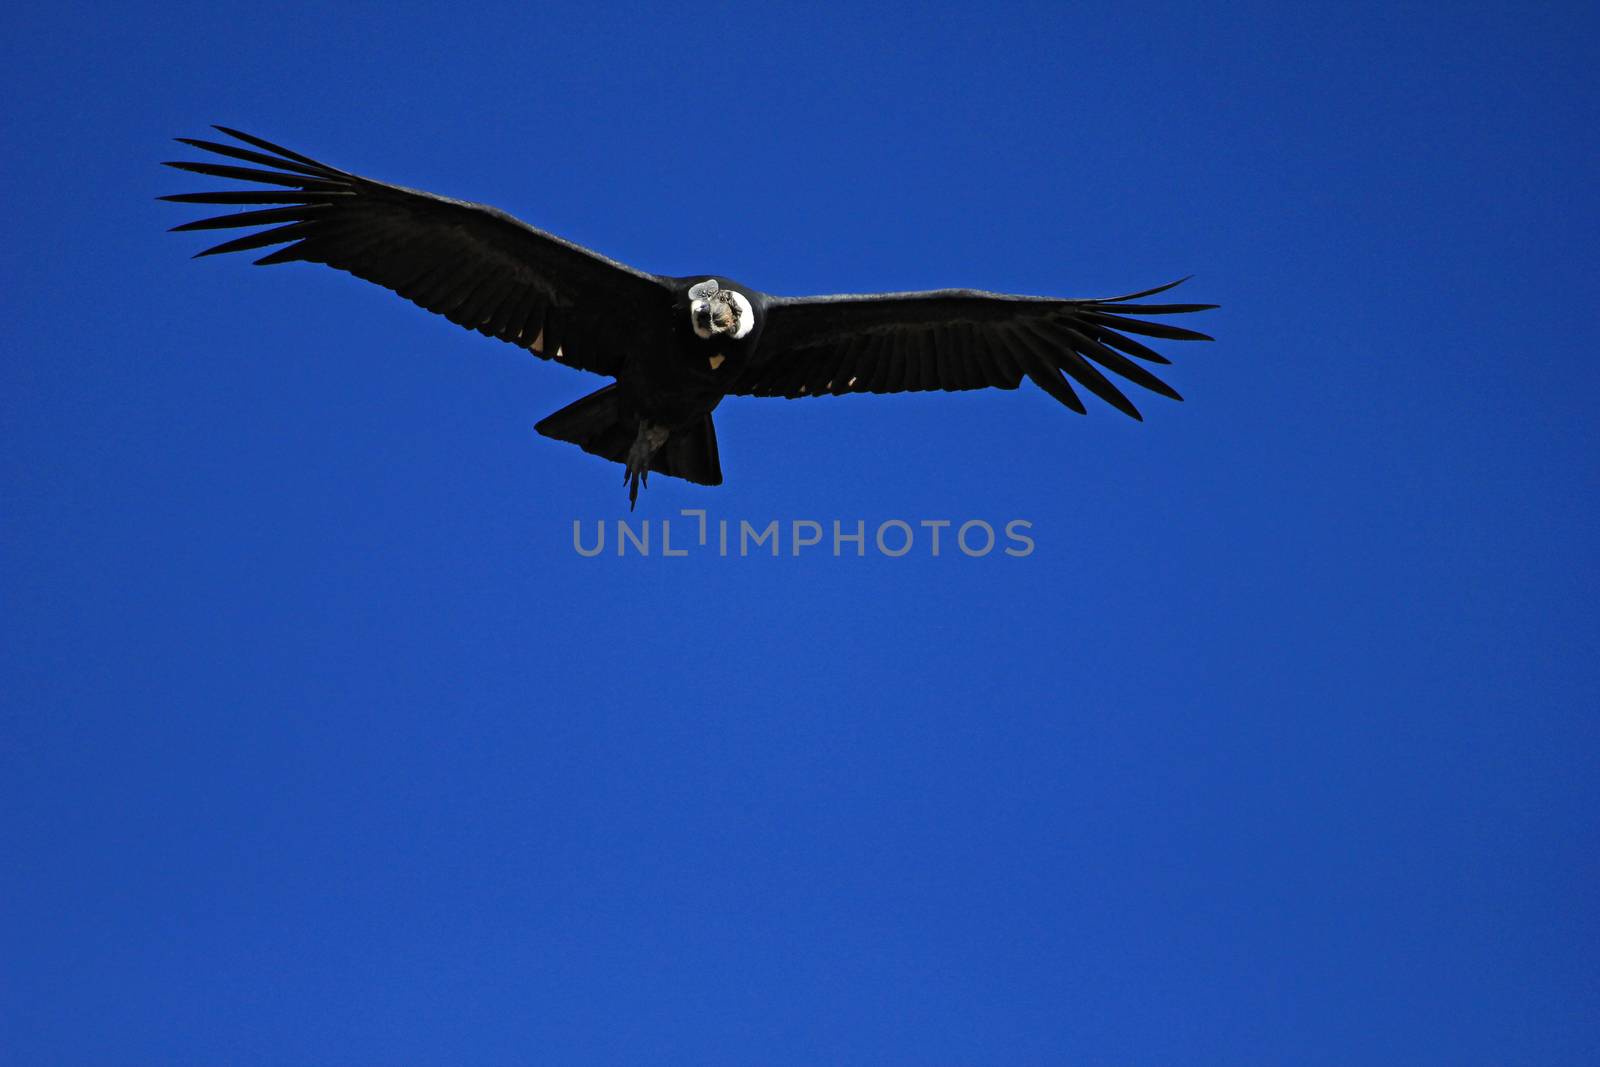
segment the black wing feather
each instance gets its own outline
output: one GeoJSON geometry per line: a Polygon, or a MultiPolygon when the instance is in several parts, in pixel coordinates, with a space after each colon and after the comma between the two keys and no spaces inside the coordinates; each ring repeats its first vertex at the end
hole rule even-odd
{"type": "Polygon", "coordinates": [[[794,397],[827,393],[1016,388],[1025,376],[1072,410],[1085,411],[1069,379],[1131,417],[1141,419],[1138,409],[1101,369],[1144,388],[1176,400],[1182,396],[1128,356],[1162,365],[1170,361],[1127,334],[1174,340],[1210,340],[1209,335],[1128,315],[1184,314],[1213,309],[1213,304],[1140,304],[1135,301],[1167,291],[1187,278],[1161,286],[1110,298],[1070,300],[959,290],[798,298],[766,298],[762,336],[755,362],[742,373],[731,392],[748,395],[794,397]]]}
{"type": "Polygon", "coordinates": [[[316,205],[296,205],[284,207],[268,208],[197,220],[171,227],[169,232],[178,232],[241,227],[288,221],[305,220],[320,208],[316,205]]]}
{"type": "Polygon", "coordinates": [[[261,266],[294,261],[320,262],[380,285],[464,327],[587,370],[615,375],[648,328],[665,314],[673,296],[667,280],[634,269],[529,226],[496,209],[357,176],[240,131],[218,126],[221,133],[251,147],[187,138],[178,141],[218,156],[271,169],[210,162],[174,161],[166,165],[193,173],[263,184],[274,188],[175,194],[160,199],[181,203],[227,205],[284,205],[205,218],[173,227],[179,231],[268,227],[207,249],[200,256],[286,245],[254,261],[261,266]]]}

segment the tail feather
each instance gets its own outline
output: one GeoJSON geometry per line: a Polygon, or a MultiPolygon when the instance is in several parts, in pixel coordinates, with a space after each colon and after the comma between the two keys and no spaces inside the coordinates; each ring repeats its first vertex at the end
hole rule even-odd
{"type": "MultiPolygon", "coordinates": [[[[612,384],[561,409],[539,422],[534,429],[541,435],[575,444],[587,452],[626,465],[629,451],[638,435],[639,419],[625,409],[617,386],[612,384]]],[[[723,483],[712,417],[708,414],[696,422],[672,431],[666,442],[650,459],[650,471],[706,485],[719,485],[723,483]]]]}
{"type": "Polygon", "coordinates": [[[704,485],[720,485],[722,481],[717,443],[711,415],[707,414],[697,422],[674,431],[652,460],[651,470],[704,485]]]}

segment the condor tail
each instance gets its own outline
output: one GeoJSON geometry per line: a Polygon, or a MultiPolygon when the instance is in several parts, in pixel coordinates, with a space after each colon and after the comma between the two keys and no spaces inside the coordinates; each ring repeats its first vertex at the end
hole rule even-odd
{"type": "MultiPolygon", "coordinates": [[[[626,466],[630,450],[638,436],[639,422],[637,416],[625,410],[616,384],[612,384],[563,408],[539,422],[534,429],[541,435],[575,444],[585,451],[626,466]]],[[[697,421],[674,430],[649,459],[650,471],[705,485],[718,486],[723,482],[712,416],[708,413],[697,421]]]]}

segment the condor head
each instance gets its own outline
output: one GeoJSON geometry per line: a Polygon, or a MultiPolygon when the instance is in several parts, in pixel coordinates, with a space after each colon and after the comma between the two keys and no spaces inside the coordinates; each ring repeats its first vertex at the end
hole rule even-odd
{"type": "Polygon", "coordinates": [[[691,325],[696,335],[702,339],[725,338],[736,340],[744,339],[755,326],[755,313],[748,299],[739,292],[724,288],[717,279],[709,278],[692,285],[688,291],[691,325]]]}

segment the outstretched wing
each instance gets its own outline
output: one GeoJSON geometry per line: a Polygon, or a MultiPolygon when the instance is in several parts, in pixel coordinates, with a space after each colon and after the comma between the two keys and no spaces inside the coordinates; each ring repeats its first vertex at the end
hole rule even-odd
{"type": "Polygon", "coordinates": [[[1017,387],[1025,376],[1075,412],[1086,411],[1067,378],[1136,419],[1142,416],[1099,367],[1159,394],[1182,400],[1178,393],[1134,360],[1167,365],[1168,360],[1128,334],[1173,340],[1212,340],[1203,333],[1127,316],[1189,313],[1217,307],[1209,304],[1144,304],[1128,303],[1168,290],[1186,278],[1161,287],[1117,297],[1077,300],[1019,296],[964,290],[768,299],[758,352],[764,355],[744,372],[733,391],[745,395],[795,397],[829,394],[1017,387]]]}
{"type": "Polygon", "coordinates": [[[184,144],[271,170],[211,162],[169,162],[165,165],[205,175],[258,183],[269,188],[171,195],[160,199],[184,203],[228,205],[271,205],[174,226],[175,231],[268,227],[207,249],[200,256],[288,245],[254,261],[258,266],[300,260],[326,264],[380,285],[464,327],[528,349],[545,358],[608,375],[617,374],[642,325],[659,319],[672,297],[666,282],[529,226],[499,210],[357,176],[241,132],[218,126],[220,132],[263,151],[179,137],[184,144]]]}

